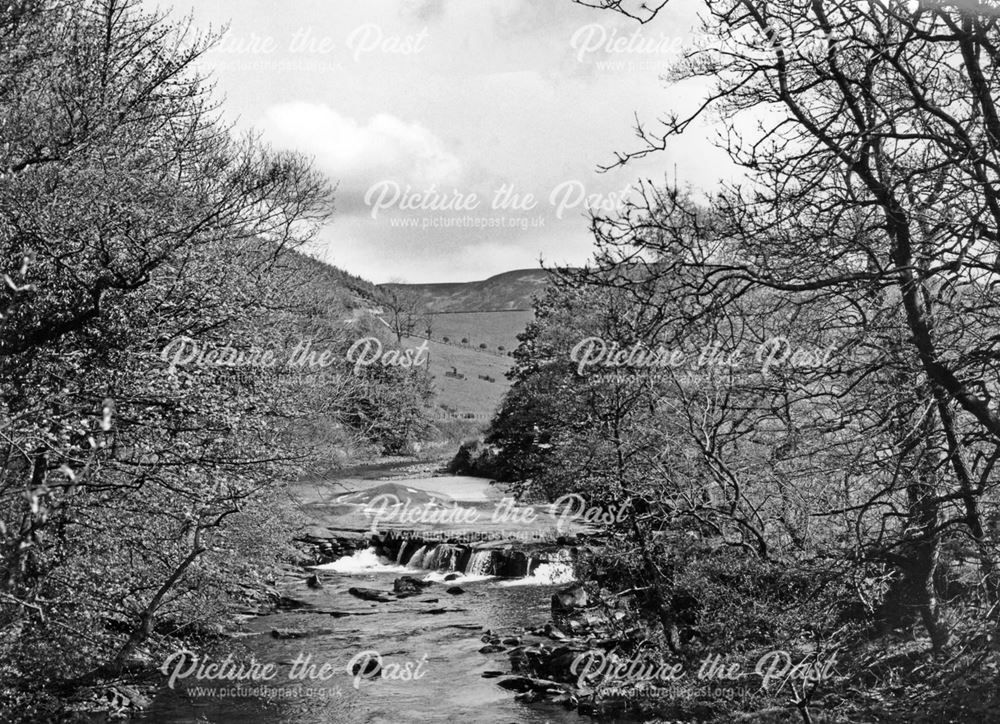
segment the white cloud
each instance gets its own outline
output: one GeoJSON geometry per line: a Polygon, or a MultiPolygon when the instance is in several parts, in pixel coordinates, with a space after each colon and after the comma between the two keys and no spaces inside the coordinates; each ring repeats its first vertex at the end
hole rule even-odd
{"type": "Polygon", "coordinates": [[[266,139],[279,148],[300,151],[314,157],[318,167],[339,183],[342,191],[362,192],[378,180],[391,179],[418,187],[456,183],[463,170],[462,162],[445,147],[444,143],[429,130],[417,123],[407,122],[387,113],[377,114],[364,123],[345,116],[326,105],[304,102],[293,102],[270,106],[258,126],[266,139]]]}

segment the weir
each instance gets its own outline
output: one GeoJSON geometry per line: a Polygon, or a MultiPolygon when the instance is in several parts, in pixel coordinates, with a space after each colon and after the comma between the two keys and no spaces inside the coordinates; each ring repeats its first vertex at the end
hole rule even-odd
{"type": "Polygon", "coordinates": [[[542,550],[532,547],[529,551],[523,546],[510,545],[485,547],[481,546],[475,547],[467,544],[395,537],[391,532],[372,538],[371,545],[380,558],[394,561],[396,565],[414,569],[461,573],[478,576],[495,576],[509,578],[523,578],[531,576],[540,566],[558,564],[562,566],[572,566],[576,557],[576,548],[561,546],[548,546],[542,550]]]}

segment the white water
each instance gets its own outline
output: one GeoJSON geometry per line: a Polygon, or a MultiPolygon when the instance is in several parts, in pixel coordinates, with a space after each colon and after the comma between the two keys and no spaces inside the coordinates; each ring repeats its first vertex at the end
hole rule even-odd
{"type": "MultiPolygon", "coordinates": [[[[540,563],[529,577],[501,581],[498,585],[503,586],[542,585],[550,585],[567,584],[576,580],[572,557],[569,551],[561,550],[555,553],[554,559],[546,563],[540,563]]],[[[531,565],[529,559],[529,571],[531,565]]]]}
{"type": "Polygon", "coordinates": [[[466,570],[469,575],[484,575],[488,574],[489,566],[492,560],[492,552],[488,550],[484,551],[478,551],[474,552],[467,566],[466,570]]]}
{"type": "MultiPolygon", "coordinates": [[[[326,564],[311,567],[316,570],[334,571],[342,574],[394,573],[406,573],[418,569],[426,570],[423,563],[438,563],[432,554],[428,555],[425,547],[420,547],[405,567],[386,558],[378,556],[374,548],[364,549],[326,564]]],[[[540,564],[529,577],[497,581],[499,586],[554,585],[567,584],[576,580],[571,556],[568,551],[560,551],[555,560],[540,564]]],[[[465,572],[446,570],[436,570],[432,567],[423,580],[443,583],[446,576],[457,573],[458,577],[449,582],[459,583],[492,579],[497,577],[488,573],[491,554],[489,550],[474,552],[465,572]]]]}
{"type": "Polygon", "coordinates": [[[506,587],[511,586],[536,585],[548,585],[567,584],[576,580],[572,565],[559,562],[540,564],[529,577],[501,581],[498,585],[506,587]]]}
{"type": "Polygon", "coordinates": [[[465,583],[492,579],[496,576],[484,575],[472,575],[454,571],[431,571],[428,575],[423,578],[424,581],[441,582],[457,585],[464,582],[465,583]],[[450,575],[457,575],[457,578],[453,578],[447,581],[444,579],[450,575]]]}
{"type": "Polygon", "coordinates": [[[333,562],[311,567],[316,570],[325,570],[348,574],[361,574],[373,572],[407,572],[406,567],[396,565],[388,559],[378,556],[374,548],[361,549],[349,556],[345,556],[333,562]]]}
{"type": "Polygon", "coordinates": [[[427,551],[427,546],[422,546],[415,552],[407,564],[406,568],[422,568],[425,555],[427,551]]]}

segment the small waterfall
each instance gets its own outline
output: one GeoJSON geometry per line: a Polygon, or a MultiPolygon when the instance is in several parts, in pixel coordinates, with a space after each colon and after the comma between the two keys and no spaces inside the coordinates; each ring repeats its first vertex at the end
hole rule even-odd
{"type": "Polygon", "coordinates": [[[407,565],[408,568],[422,568],[424,558],[427,552],[427,546],[421,546],[413,555],[407,565]]]}
{"type": "Polygon", "coordinates": [[[549,554],[538,563],[534,570],[531,569],[533,559],[528,560],[527,577],[500,582],[500,586],[541,585],[548,585],[565,584],[576,580],[575,568],[572,551],[568,549],[560,549],[549,554]]]}
{"type": "Polygon", "coordinates": [[[403,565],[404,561],[404,557],[409,541],[403,541],[400,546],[396,559],[396,565],[403,565]]]}
{"type": "Polygon", "coordinates": [[[328,570],[348,574],[357,574],[378,571],[392,570],[392,563],[391,559],[380,556],[378,550],[373,547],[359,549],[348,555],[326,564],[311,566],[315,570],[328,570]]]}
{"type": "Polygon", "coordinates": [[[484,550],[482,551],[475,551],[470,559],[465,572],[468,575],[490,575],[492,566],[492,550],[484,550]]]}
{"type": "Polygon", "coordinates": [[[442,546],[438,545],[426,554],[421,567],[430,570],[437,570],[442,551],[442,546]]]}
{"type": "Polygon", "coordinates": [[[445,552],[446,554],[444,558],[446,565],[441,567],[442,570],[453,571],[457,570],[458,559],[461,553],[460,549],[452,546],[448,546],[445,552]]]}

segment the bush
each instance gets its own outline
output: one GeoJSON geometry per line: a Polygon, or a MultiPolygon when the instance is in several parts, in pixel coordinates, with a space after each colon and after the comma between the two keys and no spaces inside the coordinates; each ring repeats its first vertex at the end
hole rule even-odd
{"type": "Polygon", "coordinates": [[[462,443],[457,453],[447,466],[447,471],[452,474],[493,478],[497,477],[496,472],[497,457],[496,452],[491,446],[485,445],[481,439],[472,439],[462,443]]]}

